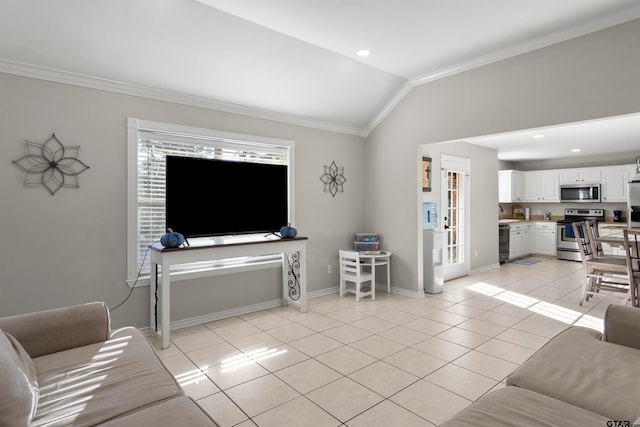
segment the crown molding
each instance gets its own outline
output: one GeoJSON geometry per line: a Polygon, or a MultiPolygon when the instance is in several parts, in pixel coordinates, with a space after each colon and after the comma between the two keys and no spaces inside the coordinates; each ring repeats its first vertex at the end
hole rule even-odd
{"type": "Polygon", "coordinates": [[[5,73],[122,94],[214,110],[224,112],[322,130],[356,136],[366,139],[414,87],[463,72],[565,41],[636,19],[640,18],[640,2],[635,6],[609,15],[595,21],[554,32],[507,48],[498,50],[470,61],[436,69],[410,80],[390,99],[365,128],[360,128],[305,118],[299,116],[219,101],[207,98],[192,96],[170,91],[130,84],[86,75],[0,59],[0,72],[5,73]]]}
{"type": "Polygon", "coordinates": [[[497,50],[470,61],[432,71],[411,80],[414,86],[420,85],[476,68],[520,55],[586,35],[601,30],[636,19],[640,17],[640,2],[637,6],[624,12],[611,15],[598,20],[558,31],[535,38],[526,41],[506,48],[497,50]]]}
{"type": "Polygon", "coordinates": [[[125,83],[117,81],[75,73],[6,60],[0,58],[0,72],[15,75],[105,91],[191,106],[247,116],[255,118],[275,121],[305,127],[362,137],[366,135],[366,130],[332,123],[309,119],[246,106],[222,102],[206,98],[187,95],[175,92],[125,83]]]}
{"type": "Polygon", "coordinates": [[[414,87],[477,68],[569,40],[640,18],[640,2],[634,6],[603,17],[597,20],[554,32],[504,49],[497,50],[486,55],[481,56],[473,60],[434,70],[412,79],[404,85],[375,117],[366,128],[365,138],[367,138],[384,119],[414,87]]]}
{"type": "Polygon", "coordinates": [[[403,86],[385,105],[381,111],[377,114],[367,127],[364,135],[362,136],[366,139],[369,135],[386,117],[402,100],[413,88],[416,85],[412,82],[406,82],[403,86]]]}

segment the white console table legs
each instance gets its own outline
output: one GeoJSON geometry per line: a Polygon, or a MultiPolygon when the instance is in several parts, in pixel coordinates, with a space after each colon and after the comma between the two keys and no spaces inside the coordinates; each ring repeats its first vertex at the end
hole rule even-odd
{"type": "Polygon", "coordinates": [[[172,265],[211,260],[225,259],[246,256],[254,256],[275,254],[280,253],[282,257],[282,278],[283,304],[298,304],[302,312],[307,312],[306,255],[306,237],[298,237],[291,239],[271,240],[267,238],[249,241],[245,239],[221,239],[205,245],[168,249],[160,245],[152,245],[151,256],[150,313],[150,327],[162,336],[162,350],[170,346],[170,299],[171,284],[170,269],[172,265]]]}

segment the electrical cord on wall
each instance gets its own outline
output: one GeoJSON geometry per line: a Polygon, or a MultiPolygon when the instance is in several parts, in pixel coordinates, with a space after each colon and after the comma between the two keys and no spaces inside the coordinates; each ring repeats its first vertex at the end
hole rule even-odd
{"type": "Polygon", "coordinates": [[[124,300],[120,303],[114,307],[110,309],[109,310],[110,313],[114,311],[116,309],[124,304],[130,297],[137,284],[141,274],[142,269],[145,263],[147,256],[152,245],[149,245],[147,249],[144,254],[142,262],[139,269],[135,280],[128,294],[124,300]]]}

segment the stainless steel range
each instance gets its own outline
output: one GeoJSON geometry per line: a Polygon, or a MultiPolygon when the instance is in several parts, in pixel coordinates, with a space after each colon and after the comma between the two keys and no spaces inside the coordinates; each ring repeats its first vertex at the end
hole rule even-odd
{"type": "Polygon", "coordinates": [[[600,209],[577,209],[567,208],[564,212],[565,216],[563,220],[557,221],[557,258],[565,260],[581,261],[580,251],[579,253],[578,245],[573,232],[572,223],[578,221],[594,221],[599,222],[605,220],[604,210],[600,209]]]}

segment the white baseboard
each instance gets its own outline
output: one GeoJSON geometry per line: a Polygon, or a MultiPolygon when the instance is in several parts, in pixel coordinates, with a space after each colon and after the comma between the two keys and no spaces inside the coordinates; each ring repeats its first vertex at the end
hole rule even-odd
{"type": "MultiPolygon", "coordinates": [[[[174,321],[170,322],[170,330],[176,330],[205,323],[254,312],[282,306],[282,299],[277,299],[260,303],[212,313],[174,321]]],[[[340,292],[339,287],[326,288],[318,291],[311,292],[307,294],[307,299],[311,299],[340,292]]],[[[145,328],[138,328],[143,331],[147,331],[151,328],[147,327],[145,328]]]]}
{"type": "Polygon", "coordinates": [[[282,298],[274,300],[252,305],[221,311],[199,316],[173,321],[170,324],[170,330],[175,330],[210,322],[227,318],[241,315],[277,307],[282,306],[282,298]]]}
{"type": "Polygon", "coordinates": [[[495,263],[497,264],[491,264],[483,266],[470,270],[468,274],[471,275],[496,269],[500,268],[500,263],[495,263]]]}
{"type": "MultiPolygon", "coordinates": [[[[392,287],[392,293],[400,295],[418,299],[425,298],[425,296],[424,291],[416,291],[403,288],[396,287],[392,287]]],[[[385,288],[386,290],[386,286],[385,284],[385,288]]]]}
{"type": "MultiPolygon", "coordinates": [[[[170,330],[176,330],[227,318],[282,306],[282,299],[277,299],[260,303],[212,313],[174,321],[170,323],[170,330]]],[[[307,299],[311,299],[333,294],[339,293],[339,286],[335,286],[307,293],[307,299]]],[[[396,287],[392,287],[391,292],[397,294],[414,298],[424,298],[424,292],[414,291],[396,287]]],[[[375,289],[380,289],[386,291],[387,287],[386,284],[377,284],[375,289]]],[[[143,331],[147,331],[151,328],[138,328],[143,331]]]]}
{"type": "Polygon", "coordinates": [[[308,299],[311,299],[328,295],[339,293],[339,285],[337,285],[332,287],[312,292],[308,294],[308,299]]]}

